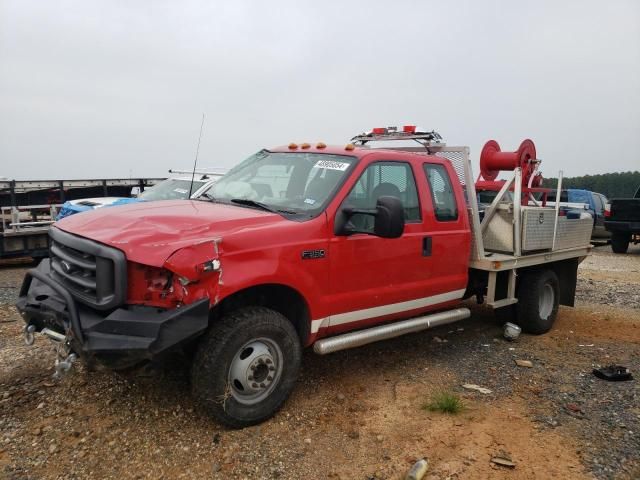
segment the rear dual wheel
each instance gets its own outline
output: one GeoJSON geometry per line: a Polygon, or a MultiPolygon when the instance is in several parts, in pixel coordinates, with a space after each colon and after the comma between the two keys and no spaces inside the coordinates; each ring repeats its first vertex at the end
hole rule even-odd
{"type": "Polygon", "coordinates": [[[551,270],[540,270],[522,273],[518,289],[518,301],[516,307],[518,322],[525,332],[535,334],[546,333],[551,329],[556,318],[559,306],[559,282],[556,274],[551,270]]]}
{"type": "Polygon", "coordinates": [[[557,315],[559,307],[559,282],[557,276],[552,269],[526,271],[519,274],[517,289],[517,295],[518,301],[515,305],[511,305],[497,309],[495,313],[497,319],[502,322],[513,322],[519,325],[523,331],[533,334],[540,334],[548,332],[552,327],[557,315]]]}

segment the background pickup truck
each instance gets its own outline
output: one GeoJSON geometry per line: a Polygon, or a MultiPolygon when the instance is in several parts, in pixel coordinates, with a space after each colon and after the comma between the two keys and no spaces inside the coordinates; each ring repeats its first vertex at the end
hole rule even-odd
{"type": "Polygon", "coordinates": [[[50,229],[51,256],[25,276],[17,306],[25,321],[25,340],[31,344],[37,331],[58,343],[57,371],[68,370],[77,358],[121,370],[182,350],[191,360],[192,391],[205,410],[222,422],[235,428],[258,423],[273,415],[288,397],[297,378],[304,346],[321,355],[461,320],[471,315],[463,300],[470,297],[496,308],[529,333],[540,334],[551,329],[560,304],[573,306],[578,263],[590,252],[591,219],[560,216],[557,209],[525,204],[533,188],[538,163],[533,142],[526,140],[517,152],[501,152],[493,140],[480,158],[485,188],[498,192],[480,220],[468,147],[447,147],[436,132],[419,132],[409,125],[401,130],[382,128],[354,137],[347,146],[296,144],[260,151],[235,167],[196,199],[149,202],[100,209],[63,219],[50,229]],[[493,182],[500,169],[514,172],[510,181],[493,182]],[[416,147],[393,147],[394,140],[415,140],[416,147]],[[379,141],[388,148],[369,147],[379,141]]]}
{"type": "Polygon", "coordinates": [[[628,249],[629,243],[640,243],[640,186],[636,192],[633,198],[625,199],[612,199],[606,210],[605,229],[611,233],[611,240],[612,250],[616,253],[626,253],[628,249]]]}
{"type": "MultiPolygon", "coordinates": [[[[560,205],[585,210],[591,214],[594,220],[592,234],[592,238],[597,239],[609,238],[610,234],[605,228],[605,207],[608,202],[607,198],[603,195],[599,193],[581,189],[563,189],[560,198],[560,205]]],[[[554,190],[547,195],[547,201],[550,205],[554,205],[557,196],[554,190]]]]}

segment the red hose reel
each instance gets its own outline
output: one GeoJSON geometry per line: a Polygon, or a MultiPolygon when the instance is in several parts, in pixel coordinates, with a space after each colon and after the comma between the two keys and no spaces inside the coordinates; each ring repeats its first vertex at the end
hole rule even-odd
{"type": "Polygon", "coordinates": [[[541,189],[543,177],[537,170],[539,163],[536,156],[536,149],[532,140],[526,138],[516,151],[506,152],[501,151],[499,144],[494,140],[489,140],[482,149],[480,157],[480,176],[476,184],[476,190],[489,190],[498,191],[505,182],[496,180],[501,171],[512,171],[520,167],[522,174],[522,191],[525,198],[529,198],[529,193],[536,192],[548,193],[547,189],[541,189]]]}
{"type": "Polygon", "coordinates": [[[499,145],[495,140],[489,140],[484,146],[481,152],[480,159],[481,178],[487,181],[494,181],[501,171],[512,171],[520,166],[522,173],[522,183],[523,187],[529,186],[529,181],[532,175],[535,175],[531,187],[539,187],[542,183],[542,179],[541,175],[535,173],[537,162],[535,145],[531,139],[525,139],[516,151],[512,152],[502,152],[499,145]]]}

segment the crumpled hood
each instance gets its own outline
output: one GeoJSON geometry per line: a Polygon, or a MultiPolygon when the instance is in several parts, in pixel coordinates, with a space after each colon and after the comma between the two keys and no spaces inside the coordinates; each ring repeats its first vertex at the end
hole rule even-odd
{"type": "Polygon", "coordinates": [[[249,228],[254,229],[287,221],[279,215],[254,209],[202,201],[171,200],[150,202],[99,209],[74,215],[55,223],[55,227],[70,233],[85,237],[122,250],[130,261],[161,267],[172,254],[183,247],[225,236],[249,228]]]}

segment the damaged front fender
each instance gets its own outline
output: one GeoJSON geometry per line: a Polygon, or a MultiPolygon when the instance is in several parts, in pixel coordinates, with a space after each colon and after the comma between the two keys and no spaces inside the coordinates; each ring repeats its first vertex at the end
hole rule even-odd
{"type": "Polygon", "coordinates": [[[216,239],[204,241],[193,245],[182,248],[172,254],[164,263],[164,268],[168,269],[181,277],[191,282],[197,281],[208,272],[216,272],[220,270],[221,266],[219,246],[221,239],[217,238],[216,239]]]}

